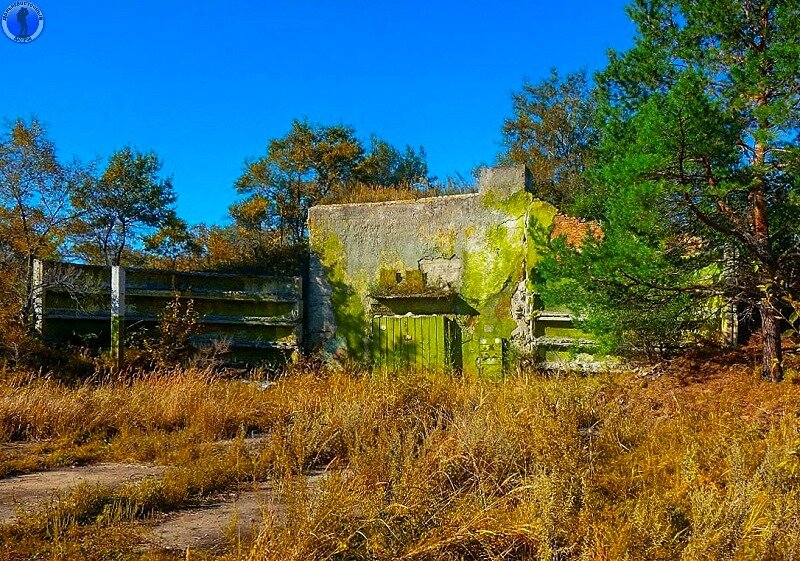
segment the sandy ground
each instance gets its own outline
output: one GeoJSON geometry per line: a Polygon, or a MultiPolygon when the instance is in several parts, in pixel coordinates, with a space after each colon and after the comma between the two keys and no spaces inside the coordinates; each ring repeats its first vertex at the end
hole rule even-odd
{"type": "Polygon", "coordinates": [[[235,546],[237,541],[247,545],[257,534],[264,512],[280,510],[272,486],[268,484],[261,484],[257,490],[246,490],[217,503],[170,513],[152,527],[148,541],[150,545],[166,549],[216,549],[235,546]]]}
{"type": "MultiPolygon", "coordinates": [[[[251,486],[242,486],[239,491],[219,495],[208,504],[165,514],[160,518],[145,523],[151,528],[143,546],[146,550],[152,548],[175,549],[224,549],[235,547],[236,543],[249,544],[256,535],[264,513],[269,512],[280,516],[283,510],[279,497],[271,483],[261,483],[251,486]]],[[[162,466],[136,464],[103,463],[27,474],[0,480],[0,524],[15,521],[18,508],[31,509],[44,502],[54,494],[63,493],[82,483],[113,488],[126,483],[162,475],[166,468],[162,466]]],[[[306,475],[308,488],[316,488],[325,476],[325,471],[306,475]]]]}
{"type": "Polygon", "coordinates": [[[45,501],[51,494],[64,492],[82,483],[110,487],[114,487],[146,478],[160,476],[166,468],[159,466],[132,464],[102,463],[98,464],[50,471],[36,472],[4,479],[0,479],[0,523],[11,522],[16,516],[17,506],[31,508],[45,501]]]}
{"type": "MultiPolygon", "coordinates": [[[[240,492],[226,496],[218,502],[200,507],[170,513],[154,525],[151,531],[150,544],[165,549],[221,549],[234,547],[237,541],[247,546],[256,536],[264,514],[270,513],[280,517],[284,512],[279,496],[271,483],[259,483],[256,488],[243,488],[240,492]]],[[[316,489],[326,476],[326,472],[315,472],[305,476],[308,489],[316,489]]]]}

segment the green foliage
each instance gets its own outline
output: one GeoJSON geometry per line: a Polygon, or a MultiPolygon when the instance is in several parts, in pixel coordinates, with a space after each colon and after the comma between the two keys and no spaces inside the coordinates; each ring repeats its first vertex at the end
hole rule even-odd
{"type": "Polygon", "coordinates": [[[16,345],[26,325],[30,325],[33,284],[31,265],[34,258],[58,258],[62,253],[63,247],[74,226],[76,211],[70,204],[70,197],[86,178],[86,172],[77,161],[66,165],[58,159],[54,143],[48,138],[46,129],[35,117],[28,122],[19,119],[10,124],[8,131],[0,139],[0,330],[6,337],[0,346],[6,343],[16,345]]]}
{"type": "MultiPolygon", "coordinates": [[[[636,0],[628,10],[638,30],[634,47],[626,53],[612,53],[607,69],[597,77],[601,141],[590,177],[592,189],[577,205],[587,217],[599,220],[604,236],[587,240],[581,249],[560,247],[559,257],[551,260],[547,274],[552,293],[587,316],[587,325],[619,345],[640,346],[635,342],[668,343],[682,339],[680,334],[730,304],[760,312],[765,337],[775,339],[777,324],[772,319],[800,289],[798,279],[800,230],[797,168],[800,85],[795,76],[800,58],[800,4],[797,0],[754,2],[743,0],[710,1],[636,0]],[[558,280],[566,272],[572,281],[558,280]]],[[[763,365],[764,375],[780,378],[780,340],[763,365]]]]}
{"type": "Polygon", "coordinates": [[[252,197],[230,209],[234,218],[250,224],[256,223],[286,235],[288,241],[299,241],[305,238],[305,221],[308,208],[325,196],[335,187],[351,179],[355,165],[363,156],[363,148],[356,138],[352,129],[343,125],[319,126],[296,120],[287,136],[270,140],[266,156],[247,163],[245,173],[236,181],[236,188],[239,193],[252,197]],[[252,214],[254,202],[259,202],[256,220],[252,214]]]}
{"type": "Polygon", "coordinates": [[[800,342],[800,299],[790,299],[790,308],[787,312],[788,317],[785,318],[789,326],[788,330],[783,334],[786,336],[793,337],[796,341],[800,342]]]}
{"type": "Polygon", "coordinates": [[[127,254],[139,244],[144,236],[151,234],[159,228],[176,223],[174,204],[176,199],[170,178],[162,179],[158,176],[162,165],[155,152],[141,153],[128,146],[112,154],[104,173],[79,187],[73,198],[73,204],[82,212],[82,225],[76,250],[88,262],[102,262],[108,265],[120,265],[125,259],[127,254]]]}
{"type": "MultiPolygon", "coordinates": [[[[541,263],[539,273],[547,279],[541,295],[546,302],[568,304],[579,328],[594,335],[600,352],[628,355],[644,354],[651,355],[663,348],[677,345],[685,340],[686,330],[697,323],[697,303],[692,294],[681,289],[695,276],[690,263],[679,264],[679,268],[669,269],[671,262],[661,259],[661,252],[648,252],[646,248],[630,244],[627,234],[599,242],[587,242],[580,251],[569,247],[561,240],[554,244],[558,258],[548,257],[541,263]],[[626,251],[639,252],[641,260],[634,261],[625,257],[626,251]],[[641,281],[647,277],[647,285],[641,281]],[[674,283],[672,291],[668,283],[674,283]]],[[[702,293],[709,294],[709,286],[700,286],[702,293]]]]}
{"type": "Polygon", "coordinates": [[[198,227],[194,231],[196,242],[201,248],[201,253],[190,262],[193,269],[221,271],[233,273],[300,276],[303,272],[308,256],[307,248],[304,242],[293,244],[281,244],[273,232],[243,226],[237,223],[226,226],[198,227]]]}
{"type": "Polygon", "coordinates": [[[370,150],[358,164],[356,168],[356,176],[362,182],[369,185],[377,185],[385,187],[394,187],[409,184],[429,184],[429,177],[424,148],[415,151],[411,146],[406,146],[405,150],[402,152],[384,140],[373,135],[370,150]]]}
{"type": "Polygon", "coordinates": [[[58,160],[54,143],[48,138],[46,128],[34,117],[28,124],[22,118],[15,121],[0,142],[0,251],[21,255],[45,258],[57,256],[60,245],[67,236],[74,217],[74,211],[70,205],[70,196],[85,177],[82,168],[76,163],[68,165],[58,160]]]}
{"type": "Polygon", "coordinates": [[[282,243],[296,243],[305,239],[307,209],[329,197],[339,196],[356,182],[379,182],[389,186],[428,181],[424,150],[414,151],[410,146],[402,153],[383,140],[374,137],[368,154],[352,128],[344,125],[325,126],[294,120],[290,131],[283,137],[270,140],[266,156],[246,162],[245,172],[235,183],[236,190],[247,198],[231,207],[231,214],[239,226],[275,232],[282,243]]]}
{"type": "Polygon", "coordinates": [[[532,172],[535,195],[565,211],[569,210],[578,198],[586,189],[583,171],[593,162],[593,152],[596,142],[596,132],[593,122],[596,105],[589,87],[585,71],[568,74],[563,79],[554,68],[549,77],[536,84],[524,83],[522,91],[512,95],[513,116],[505,120],[502,130],[504,149],[498,160],[503,164],[525,164],[532,172]]]}
{"type": "Polygon", "coordinates": [[[150,264],[160,268],[179,269],[184,261],[191,265],[202,255],[204,249],[201,245],[195,232],[191,231],[185,221],[173,215],[166,220],[157,231],[144,237],[143,250],[154,258],[150,264]]]}

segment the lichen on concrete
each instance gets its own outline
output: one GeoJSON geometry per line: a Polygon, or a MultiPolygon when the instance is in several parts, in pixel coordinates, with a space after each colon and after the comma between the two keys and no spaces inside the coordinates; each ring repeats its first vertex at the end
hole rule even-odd
{"type": "Polygon", "coordinates": [[[323,331],[327,332],[327,340],[323,341],[328,352],[335,353],[344,347],[357,358],[364,358],[366,351],[367,337],[364,307],[358,293],[359,285],[363,283],[362,278],[350,278],[347,272],[345,248],[340,239],[333,231],[321,229],[314,232],[313,237],[314,258],[321,267],[321,277],[311,280],[326,285],[323,289],[330,301],[330,314],[325,314],[326,305],[318,300],[314,302],[313,310],[327,321],[333,320],[333,325],[322,325],[323,331]]]}
{"type": "MultiPolygon", "coordinates": [[[[405,201],[313,207],[308,215],[311,244],[325,278],[312,280],[308,296],[318,315],[330,318],[331,328],[326,330],[325,321],[310,321],[310,338],[334,340],[356,356],[363,355],[371,311],[387,308],[378,301],[375,286],[392,283],[399,291],[406,277],[421,281],[428,294],[454,293],[450,309],[436,312],[451,316],[461,327],[463,370],[480,371],[480,341],[500,339],[525,349],[532,336],[530,312],[536,299],[530,278],[548,244],[552,222],[557,212],[553,205],[534,199],[530,191],[530,174],[522,167],[488,169],[481,175],[480,193],[405,201]],[[326,313],[325,304],[334,309],[326,313]]],[[[421,301],[403,304],[413,313],[425,314],[441,307],[421,301]]]]}

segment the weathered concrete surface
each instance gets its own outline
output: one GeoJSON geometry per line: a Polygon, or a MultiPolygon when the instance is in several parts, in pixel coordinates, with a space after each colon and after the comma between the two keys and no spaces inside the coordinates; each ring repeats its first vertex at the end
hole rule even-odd
{"type": "MultiPolygon", "coordinates": [[[[481,176],[479,193],[456,195],[405,201],[320,206],[310,209],[308,222],[312,252],[310,281],[307,294],[309,341],[332,352],[344,349],[357,356],[366,354],[369,345],[368,322],[373,312],[380,309],[382,302],[374,297],[378,283],[397,274],[399,279],[415,269],[425,275],[426,290],[445,291],[458,296],[466,305],[448,311],[462,320],[464,370],[479,370],[478,355],[481,338],[515,340],[523,347],[531,336],[528,292],[532,289],[527,280],[538,259],[537,244],[549,239],[550,226],[557,209],[535,198],[529,193],[530,174],[523,166],[486,169],[481,176]]],[[[409,308],[410,313],[431,313],[409,308]]]]}
{"type": "Polygon", "coordinates": [[[106,463],[49,471],[37,472],[8,478],[0,479],[0,524],[15,520],[18,506],[29,510],[43,503],[55,493],[63,493],[80,484],[100,485],[106,487],[117,487],[127,483],[139,481],[148,477],[160,476],[167,469],[162,466],[135,464],[106,463]]]}
{"type": "MultiPolygon", "coordinates": [[[[341,294],[349,288],[358,299],[362,311],[361,318],[354,317],[353,321],[366,322],[363,310],[368,310],[372,303],[369,294],[371,285],[377,282],[381,267],[402,271],[420,268],[420,262],[454,258],[485,243],[485,233],[474,224],[503,221],[504,217],[499,212],[483,208],[479,193],[397,202],[332,205],[312,208],[309,213],[309,229],[312,249],[311,272],[307,296],[309,319],[308,337],[311,343],[330,342],[344,326],[337,324],[334,312],[335,301],[333,283],[341,294]],[[341,271],[331,274],[332,267],[341,267],[341,271]]],[[[341,332],[331,349],[346,345],[341,332]]],[[[460,276],[454,283],[460,289],[460,276]]]]}
{"type": "Polygon", "coordinates": [[[336,341],[336,324],[332,303],[333,289],[328,279],[319,255],[312,253],[309,262],[309,281],[306,291],[305,301],[307,312],[307,329],[305,336],[307,347],[313,348],[325,346],[329,352],[333,352],[338,343],[336,341]]]}
{"type": "MultiPolygon", "coordinates": [[[[311,274],[307,297],[309,312],[309,329],[307,336],[312,344],[323,343],[330,352],[345,348],[357,355],[365,353],[368,343],[365,328],[374,300],[369,296],[382,268],[403,272],[442,260],[454,260],[455,267],[463,271],[464,254],[478,251],[486,245],[486,229],[482,225],[503,223],[508,217],[503,212],[483,206],[481,194],[468,194],[398,202],[337,205],[312,208],[309,214],[309,231],[314,252],[311,259],[311,274]]],[[[463,273],[455,278],[450,274],[450,288],[460,292],[463,284],[463,273]]]]}
{"type": "Polygon", "coordinates": [[[456,290],[460,289],[464,266],[463,261],[459,258],[455,256],[445,258],[441,257],[435,258],[426,257],[419,260],[419,268],[425,276],[429,284],[437,288],[452,288],[456,290]]]}

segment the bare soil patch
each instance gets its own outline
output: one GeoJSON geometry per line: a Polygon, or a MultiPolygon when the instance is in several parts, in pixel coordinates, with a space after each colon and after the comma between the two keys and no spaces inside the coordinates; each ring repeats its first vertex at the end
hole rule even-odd
{"type": "Polygon", "coordinates": [[[137,464],[102,463],[63,469],[30,473],[0,480],[0,523],[12,522],[16,516],[18,506],[29,509],[45,501],[51,494],[64,492],[82,483],[107,487],[117,487],[123,484],[161,475],[166,468],[161,466],[137,464]]]}
{"type": "MultiPolygon", "coordinates": [[[[257,535],[263,518],[267,513],[279,516],[284,515],[284,508],[279,495],[272,483],[265,482],[249,488],[244,487],[238,492],[222,496],[218,502],[168,514],[152,528],[149,543],[159,548],[180,550],[197,549],[223,550],[239,542],[248,546],[257,535]]],[[[306,476],[306,484],[311,489],[317,489],[327,472],[315,472],[306,476]]]]}
{"type": "Polygon", "coordinates": [[[151,529],[150,544],[163,549],[222,549],[235,543],[237,539],[242,543],[249,543],[257,533],[265,511],[280,509],[271,485],[262,483],[257,490],[242,491],[228,498],[223,502],[183,510],[166,515],[151,529]]]}
{"type": "MultiPolygon", "coordinates": [[[[217,495],[210,503],[166,514],[151,523],[145,547],[174,550],[198,549],[224,550],[237,543],[250,544],[257,534],[265,513],[282,516],[284,509],[277,491],[272,483],[263,482],[252,485],[242,485],[238,491],[217,495]]],[[[55,494],[62,494],[82,483],[112,488],[151,477],[161,476],[167,467],[142,464],[103,463],[56,470],[30,473],[0,480],[0,523],[14,522],[19,508],[30,510],[45,502],[55,494]]],[[[309,488],[317,488],[326,472],[316,472],[305,476],[309,488]]]]}

